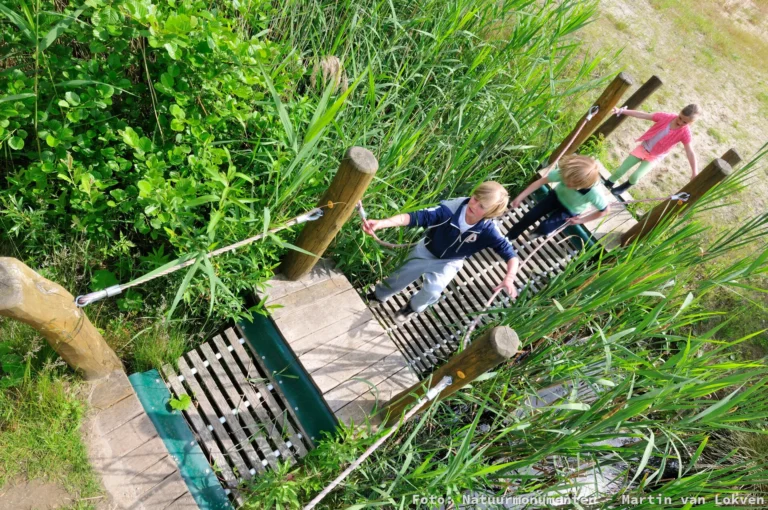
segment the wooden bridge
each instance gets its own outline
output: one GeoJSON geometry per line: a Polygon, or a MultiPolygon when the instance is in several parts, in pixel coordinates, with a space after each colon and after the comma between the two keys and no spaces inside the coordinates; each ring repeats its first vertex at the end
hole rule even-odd
{"type": "MultiPolygon", "coordinates": [[[[375,157],[365,149],[351,148],[319,204],[336,203],[321,219],[305,226],[295,244],[318,257],[289,252],[278,275],[252,297],[265,303],[271,316],[253,315],[252,320],[233,324],[158,372],[151,371],[129,377],[136,396],[127,385],[101,384],[103,407],[93,414],[94,434],[104,436],[95,464],[105,480],[113,480],[117,496],[131,493],[133,508],[225,508],[242,500],[238,490],[242,482],[305,456],[324,434],[335,434],[339,425],[379,424],[388,409],[397,418],[413,392],[420,394],[448,371],[455,377],[444,393],[452,393],[514,354],[485,334],[457,355],[462,337],[506,273],[505,263],[492,251],[485,250],[470,257],[438,301],[426,311],[399,323],[393,316],[419,288],[419,281],[373,310],[363,301],[364,289],[357,289],[322,255],[352,213],[378,168],[375,157]],[[170,398],[191,402],[182,413],[168,408],[170,398]],[[158,496],[167,485],[176,488],[172,499],[158,496]],[[153,457],[134,455],[151,448],[153,457]],[[119,442],[129,432],[132,444],[119,442]]],[[[624,209],[606,219],[568,230],[552,239],[529,239],[530,229],[514,243],[520,259],[527,261],[516,276],[517,290],[537,293],[556,277],[586,243],[599,242],[608,250],[646,234],[660,219],[681,209],[665,205],[655,208],[638,222],[624,209]]],[[[79,333],[51,340],[68,362],[91,379],[111,374],[120,363],[85,318],[79,333]]],[[[688,205],[725,177],[739,159],[731,150],[683,188],[693,196],[688,205]]],[[[606,117],[632,82],[622,72],[597,100],[601,111],[575,141],[575,151],[606,117]]],[[[41,325],[58,319],[25,307],[24,301],[0,296],[0,313],[25,320],[38,314],[41,325]]],[[[635,108],[661,84],[655,76],[625,102],[635,108]]],[[[534,203],[529,198],[519,210],[509,211],[499,219],[504,234],[534,203]]],[[[623,119],[610,118],[597,131],[606,137],[623,119]]],[[[492,303],[493,308],[511,306],[509,296],[502,293],[492,303]]],[[[609,202],[617,201],[602,185],[597,185],[609,202]]],[[[565,143],[552,154],[553,159],[565,150],[565,143]]],[[[69,295],[62,289],[56,293],[66,300],[69,295]]],[[[492,319],[481,315],[481,325],[492,319]]]]}

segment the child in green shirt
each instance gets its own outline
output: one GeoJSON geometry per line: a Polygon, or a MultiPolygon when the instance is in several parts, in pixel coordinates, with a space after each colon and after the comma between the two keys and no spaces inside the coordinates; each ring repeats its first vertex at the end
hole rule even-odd
{"type": "Polygon", "coordinates": [[[608,214],[608,204],[595,187],[599,179],[599,164],[594,158],[578,155],[570,155],[562,158],[557,166],[545,176],[535,181],[519,194],[512,202],[512,208],[518,208],[526,197],[541,186],[551,183],[558,183],[553,193],[550,193],[527,213],[507,233],[506,238],[514,240],[538,220],[546,216],[534,233],[540,235],[549,235],[565,223],[574,224],[583,224],[608,214]],[[588,214],[583,214],[592,205],[598,210],[588,214]]]}

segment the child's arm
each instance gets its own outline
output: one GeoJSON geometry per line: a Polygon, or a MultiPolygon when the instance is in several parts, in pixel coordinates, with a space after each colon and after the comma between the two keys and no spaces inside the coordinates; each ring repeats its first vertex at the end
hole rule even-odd
{"type": "Polygon", "coordinates": [[[384,219],[370,219],[364,222],[363,223],[363,229],[367,234],[371,235],[376,231],[384,228],[408,226],[410,222],[410,218],[409,214],[405,213],[404,214],[400,214],[384,219]]]}
{"type": "Polygon", "coordinates": [[[653,120],[653,114],[648,113],[640,111],[633,110],[621,108],[617,108],[613,107],[612,113],[618,115],[624,115],[633,117],[645,120],[653,120]]]}
{"type": "Polygon", "coordinates": [[[691,168],[691,177],[692,179],[696,177],[698,172],[697,167],[697,162],[695,153],[690,143],[684,144],[685,152],[691,168]]]}
{"type": "Polygon", "coordinates": [[[514,280],[518,270],[519,264],[519,259],[515,256],[507,261],[507,269],[506,274],[501,284],[494,288],[493,292],[504,289],[512,299],[517,298],[517,291],[514,284],[514,280]]]}
{"type": "Polygon", "coordinates": [[[512,201],[511,206],[513,210],[519,208],[525,198],[537,189],[551,182],[546,176],[537,180],[532,183],[527,187],[512,201]]]}
{"type": "Polygon", "coordinates": [[[567,221],[570,224],[583,224],[595,220],[604,216],[608,214],[609,208],[605,207],[607,208],[602,211],[598,210],[588,214],[584,215],[580,215],[569,218],[567,221]]]}

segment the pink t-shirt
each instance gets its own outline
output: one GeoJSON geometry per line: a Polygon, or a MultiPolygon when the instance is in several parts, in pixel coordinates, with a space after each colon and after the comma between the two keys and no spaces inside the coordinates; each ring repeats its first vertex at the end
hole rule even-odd
{"type": "MultiPolygon", "coordinates": [[[[668,134],[660,139],[652,148],[650,152],[645,149],[642,144],[632,151],[632,155],[641,159],[649,161],[653,161],[662,158],[675,145],[680,142],[687,145],[691,140],[691,134],[688,124],[678,129],[670,129],[668,134]]],[[[655,124],[635,141],[642,142],[650,140],[665,130],[665,129],[677,116],[677,114],[658,112],[653,114],[652,119],[655,124]]]]}

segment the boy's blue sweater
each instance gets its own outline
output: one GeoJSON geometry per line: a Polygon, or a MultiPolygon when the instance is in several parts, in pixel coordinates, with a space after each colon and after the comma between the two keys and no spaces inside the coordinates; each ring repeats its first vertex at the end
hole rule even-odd
{"type": "Polygon", "coordinates": [[[495,251],[506,261],[517,256],[509,240],[503,236],[494,222],[489,219],[483,219],[461,234],[459,227],[459,216],[462,211],[462,207],[469,202],[469,198],[463,197],[442,202],[437,207],[421,210],[409,213],[410,219],[409,227],[421,226],[428,229],[425,244],[427,248],[435,257],[443,259],[459,259],[468,257],[486,248],[491,248],[495,251]]]}

